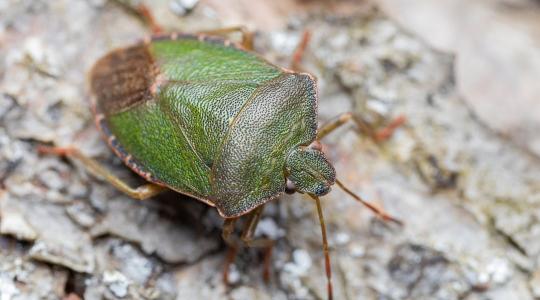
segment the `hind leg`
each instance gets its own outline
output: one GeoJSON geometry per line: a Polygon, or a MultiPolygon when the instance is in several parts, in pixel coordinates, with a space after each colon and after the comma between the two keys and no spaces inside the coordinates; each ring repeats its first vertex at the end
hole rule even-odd
{"type": "Polygon", "coordinates": [[[37,151],[43,154],[50,154],[69,157],[82,163],[85,168],[93,175],[96,177],[101,178],[108,182],[120,191],[137,200],[145,200],[168,189],[164,187],[153,183],[148,183],[135,188],[130,187],[126,182],[116,176],[95,160],[85,155],[77,149],[72,147],[57,147],[39,146],[37,151]]]}

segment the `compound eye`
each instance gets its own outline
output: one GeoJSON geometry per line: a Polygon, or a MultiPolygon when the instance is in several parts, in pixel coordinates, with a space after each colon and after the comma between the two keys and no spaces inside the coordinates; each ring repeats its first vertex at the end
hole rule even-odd
{"type": "Polygon", "coordinates": [[[291,180],[287,179],[285,192],[288,194],[292,194],[296,192],[296,188],[295,184],[291,180]]]}
{"type": "Polygon", "coordinates": [[[330,187],[324,184],[320,184],[314,191],[316,196],[321,196],[325,195],[330,192],[330,187]]]}

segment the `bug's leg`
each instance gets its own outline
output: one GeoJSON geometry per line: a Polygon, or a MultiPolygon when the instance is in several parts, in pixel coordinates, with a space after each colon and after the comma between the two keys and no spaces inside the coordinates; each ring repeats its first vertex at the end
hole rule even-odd
{"type": "Polygon", "coordinates": [[[163,32],[163,28],[159,25],[151,11],[147,6],[143,4],[139,4],[136,8],[136,12],[150,28],[153,34],[159,34],[163,32]]]}
{"type": "MultiPolygon", "coordinates": [[[[318,130],[317,136],[317,140],[320,140],[336,129],[342,126],[352,120],[353,116],[354,115],[350,112],[346,112],[346,113],[341,114],[332,120],[329,121],[325,124],[321,126],[318,130]]],[[[358,126],[361,128],[365,125],[363,123],[362,126],[358,126]]]]}
{"type": "Polygon", "coordinates": [[[232,234],[234,230],[237,218],[231,219],[225,219],[223,226],[222,233],[222,238],[226,243],[229,249],[225,260],[223,272],[222,276],[224,284],[227,286],[229,282],[229,270],[231,265],[234,261],[236,257],[238,250],[238,242],[233,238],[232,234]]]}
{"type": "Polygon", "coordinates": [[[263,280],[268,283],[270,281],[271,269],[271,261],[274,243],[271,244],[271,245],[265,248],[264,258],[263,273],[263,280]]]}
{"type": "Polygon", "coordinates": [[[233,247],[238,247],[238,242],[232,234],[234,231],[236,222],[238,218],[233,218],[229,219],[225,219],[222,230],[222,237],[228,246],[233,247]]]}
{"type": "Polygon", "coordinates": [[[167,188],[151,183],[145,184],[135,188],[130,187],[127,183],[113,174],[99,163],[93,159],[85,155],[77,149],[72,147],[52,147],[40,145],[37,150],[43,154],[51,154],[69,157],[81,162],[88,171],[93,175],[97,177],[102,178],[109,183],[122,192],[135,199],[142,200],[149,198],[167,190],[167,188]]]}
{"type": "Polygon", "coordinates": [[[264,261],[263,277],[265,281],[268,281],[270,277],[270,260],[274,241],[270,239],[254,239],[253,237],[258,223],[262,215],[263,207],[265,206],[260,206],[248,215],[240,238],[241,241],[236,240],[232,234],[234,230],[236,222],[238,218],[230,219],[226,219],[223,226],[222,237],[229,247],[229,250],[225,261],[223,273],[223,280],[226,285],[228,284],[228,273],[230,266],[235,260],[240,245],[242,244],[248,247],[258,247],[266,249],[264,261]]]}
{"type": "Polygon", "coordinates": [[[258,224],[261,218],[264,207],[263,205],[257,208],[252,212],[248,215],[248,219],[245,224],[243,231],[241,235],[241,239],[246,247],[267,247],[274,243],[274,241],[270,239],[254,239],[254,235],[258,224]]]}
{"type": "Polygon", "coordinates": [[[366,122],[349,111],[340,115],[334,119],[325,124],[319,128],[317,136],[317,141],[323,138],[338,128],[351,121],[353,121],[361,132],[367,135],[371,138],[376,142],[381,142],[388,139],[393,133],[396,129],[405,123],[406,119],[403,115],[399,116],[393,120],[388,125],[381,129],[377,130],[374,129],[366,122]]]}
{"type": "Polygon", "coordinates": [[[395,118],[388,124],[384,127],[380,129],[375,131],[375,133],[374,140],[377,142],[381,142],[386,140],[390,138],[396,129],[403,125],[406,121],[406,117],[403,115],[399,115],[399,116],[395,118]]]}
{"type": "Polygon", "coordinates": [[[311,37],[311,33],[309,30],[305,30],[302,35],[301,39],[294,52],[292,58],[290,66],[291,69],[297,71],[303,71],[303,66],[302,68],[301,62],[308,44],[311,37]]]}
{"type": "MultiPolygon", "coordinates": [[[[405,121],[405,116],[399,116],[382,129],[375,130],[366,122],[360,118],[354,115],[350,112],[346,112],[326,124],[321,128],[319,128],[319,132],[316,139],[319,140],[347,122],[352,121],[356,124],[361,132],[368,135],[376,142],[381,142],[388,139],[398,127],[402,125],[405,121]]],[[[301,39],[293,54],[290,66],[292,70],[301,72],[303,69],[301,62],[311,37],[311,33],[309,30],[305,30],[302,35],[301,39]]]]}
{"type": "Polygon", "coordinates": [[[237,32],[241,33],[242,37],[241,45],[248,50],[253,51],[254,49],[254,33],[248,29],[244,26],[236,26],[232,27],[219,28],[211,30],[197,32],[200,34],[217,35],[223,36],[221,35],[226,35],[232,33],[237,32]]]}
{"type": "Polygon", "coordinates": [[[272,250],[274,245],[275,241],[271,239],[260,238],[258,239],[254,239],[254,235],[258,224],[262,215],[264,205],[256,209],[248,216],[249,218],[246,222],[241,237],[241,239],[245,246],[250,247],[265,248],[263,274],[263,278],[267,283],[270,278],[270,270],[272,250]]]}

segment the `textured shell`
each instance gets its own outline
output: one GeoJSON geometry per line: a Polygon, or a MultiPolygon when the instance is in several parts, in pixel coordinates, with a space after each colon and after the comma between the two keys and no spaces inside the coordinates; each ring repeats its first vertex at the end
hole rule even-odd
{"type": "Polygon", "coordinates": [[[236,217],[246,213],[283,193],[286,184],[285,163],[287,155],[293,148],[311,143],[316,137],[316,87],[312,76],[288,71],[273,65],[256,55],[220,38],[191,35],[171,35],[110,52],[96,63],[89,75],[90,91],[97,123],[115,153],[133,170],[148,180],[196,198],[217,207],[223,217],[236,217]]]}

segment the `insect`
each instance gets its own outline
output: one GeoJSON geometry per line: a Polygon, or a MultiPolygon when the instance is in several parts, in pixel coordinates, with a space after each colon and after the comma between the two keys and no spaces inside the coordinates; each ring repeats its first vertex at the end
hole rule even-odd
{"type": "Polygon", "coordinates": [[[273,241],[252,239],[265,204],[286,192],[306,193],[315,201],[321,226],[328,288],[328,298],[332,298],[330,259],[323,214],[319,197],[328,193],[334,184],[387,220],[397,221],[382,210],[364,201],[337,180],[334,168],[321,150],[320,140],[335,129],[355,118],[351,113],[344,114],[320,128],[317,125],[317,91],[315,78],[311,75],[279,67],[254,53],[250,35],[244,32],[241,46],[216,35],[242,29],[231,28],[196,34],[181,34],[159,35],[125,48],[114,50],[98,60],[89,73],[89,91],[96,124],[112,150],[130,168],[149,182],[139,187],[132,188],[95,161],[74,148],[41,148],[42,152],[49,152],[69,156],[81,161],[93,174],[103,178],[123,192],[136,199],[146,199],[168,189],[190,196],[216,208],[224,219],[223,238],[231,244],[238,242],[232,238],[235,221],[245,215],[247,219],[241,239],[246,246],[270,247],[273,241]]]}

